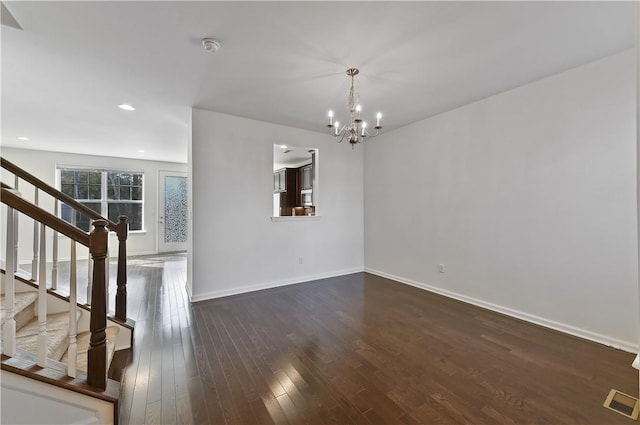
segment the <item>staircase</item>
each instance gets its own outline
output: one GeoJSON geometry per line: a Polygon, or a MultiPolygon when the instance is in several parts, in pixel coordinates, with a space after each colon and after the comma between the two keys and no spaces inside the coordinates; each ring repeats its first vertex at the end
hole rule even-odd
{"type": "MultiPolygon", "coordinates": [[[[37,353],[38,319],[36,315],[36,303],[38,299],[38,294],[35,290],[15,293],[14,314],[16,325],[16,347],[36,355],[37,353]]],[[[69,364],[69,356],[75,354],[69,353],[70,339],[70,315],[66,312],[49,313],[46,320],[47,326],[47,359],[55,360],[65,364],[69,364]]],[[[91,333],[87,330],[76,334],[76,370],[87,373],[87,355],[89,347],[91,333]]],[[[107,336],[107,364],[110,364],[115,352],[116,341],[121,327],[114,325],[108,326],[105,331],[107,336]]],[[[5,294],[0,296],[0,302],[3,307],[1,311],[2,315],[0,325],[4,326],[6,314],[5,303],[5,294]]],[[[77,327],[84,310],[77,310],[75,318],[77,327]]]]}
{"type": "Polygon", "coordinates": [[[118,423],[119,382],[109,379],[108,372],[115,352],[132,348],[134,322],[126,318],[126,243],[128,231],[127,218],[122,215],[115,224],[1,157],[3,218],[0,235],[6,235],[4,261],[0,261],[2,284],[0,300],[2,339],[0,346],[2,353],[2,423],[118,423]],[[117,287],[115,301],[115,314],[109,314],[108,231],[116,232],[118,241],[117,287]],[[26,260],[18,257],[18,244],[26,240],[33,245],[33,258],[27,260],[31,263],[31,274],[17,268],[26,260]],[[84,250],[89,265],[86,279],[77,279],[78,250],[84,250]],[[74,225],[77,214],[87,215],[92,221],[93,230],[88,234],[74,225]],[[68,274],[59,274],[58,255],[60,249],[69,251],[68,274]],[[71,224],[57,216],[62,203],[73,209],[71,224]],[[86,281],[88,303],[84,304],[78,302],[79,280],[86,281]],[[50,195],[48,204],[53,205],[52,212],[43,207],[42,194],[50,195]],[[6,175],[13,175],[13,186],[5,183],[6,175]],[[57,289],[59,283],[68,288],[68,294],[57,289]],[[34,196],[29,200],[25,194],[28,190],[34,196]]]}

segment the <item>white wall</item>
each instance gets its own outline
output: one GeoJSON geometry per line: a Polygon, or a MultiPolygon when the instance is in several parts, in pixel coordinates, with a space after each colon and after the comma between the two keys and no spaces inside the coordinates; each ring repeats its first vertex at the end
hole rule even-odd
{"type": "Polygon", "coordinates": [[[338,144],[328,135],[193,108],[192,113],[190,164],[190,179],[192,183],[192,202],[193,232],[190,275],[194,301],[329,276],[363,270],[363,158],[361,146],[354,150],[347,144],[338,144]],[[274,143],[296,146],[319,148],[318,163],[319,186],[313,193],[318,195],[318,220],[301,218],[295,221],[271,221],[273,196],[272,163],[274,143]],[[299,264],[299,257],[303,257],[303,264],[299,264]]]}
{"type": "MultiPolygon", "coordinates": [[[[157,253],[158,174],[160,170],[187,172],[187,164],[140,160],[53,152],[28,150],[9,148],[2,148],[1,156],[22,168],[49,184],[55,187],[56,171],[56,165],[112,168],[126,170],[139,170],[144,172],[144,232],[130,232],[127,244],[128,255],[136,255],[157,253]]],[[[33,223],[31,219],[23,218],[20,225],[19,259],[21,263],[30,262],[32,258],[32,246],[33,223]]],[[[25,198],[33,202],[33,187],[25,182],[21,182],[20,190],[25,198]]],[[[41,206],[49,211],[53,212],[53,198],[45,194],[40,195],[41,206]]],[[[110,240],[110,255],[117,255],[117,238],[113,235],[110,240]]],[[[13,186],[13,179],[12,175],[2,170],[2,181],[13,186]]],[[[60,246],[60,259],[68,258],[68,245],[60,246]]],[[[6,224],[3,208],[2,223],[3,235],[6,224]]],[[[51,247],[47,251],[50,259],[51,247]]],[[[53,237],[49,236],[49,244],[53,237]]]]}
{"type": "Polygon", "coordinates": [[[407,126],[368,142],[365,152],[365,263],[367,270],[575,334],[632,351],[637,347],[638,326],[635,179],[635,51],[627,51],[407,126]],[[438,273],[438,264],[446,264],[445,274],[438,273]]]}
{"type": "Polygon", "coordinates": [[[2,370],[1,375],[2,406],[0,419],[3,424],[45,424],[49,425],[58,424],[115,424],[114,407],[112,403],[74,391],[69,390],[10,372],[2,370]]]}

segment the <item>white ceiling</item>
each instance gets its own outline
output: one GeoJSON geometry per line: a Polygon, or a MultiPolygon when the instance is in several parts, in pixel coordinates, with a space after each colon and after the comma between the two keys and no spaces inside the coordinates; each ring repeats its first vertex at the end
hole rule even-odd
{"type": "Polygon", "coordinates": [[[361,73],[356,79],[365,118],[372,120],[376,111],[382,110],[387,131],[632,47],[634,46],[634,2],[184,2],[5,2],[23,30],[1,26],[2,84],[2,146],[187,162],[187,123],[191,106],[322,132],[329,107],[344,121],[349,80],[344,71],[350,66],[360,67],[361,73]],[[217,54],[207,54],[199,43],[205,35],[218,39],[223,45],[217,54]],[[136,112],[124,112],[115,106],[124,102],[137,106],[136,112]],[[18,136],[30,136],[31,142],[17,141],[18,136]]]}
{"type": "Polygon", "coordinates": [[[273,149],[273,163],[274,171],[284,167],[290,167],[297,168],[303,165],[309,164],[312,160],[311,151],[316,151],[318,150],[307,147],[298,147],[274,144],[273,149]]]}

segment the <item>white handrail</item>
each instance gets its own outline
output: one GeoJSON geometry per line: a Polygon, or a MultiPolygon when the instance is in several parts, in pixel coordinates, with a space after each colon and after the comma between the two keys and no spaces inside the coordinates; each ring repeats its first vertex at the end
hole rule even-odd
{"type": "Polygon", "coordinates": [[[72,377],[76,377],[77,369],[77,289],[76,266],[77,261],[76,254],[76,241],[70,240],[71,246],[70,277],[69,286],[70,290],[69,307],[69,335],[68,360],[68,375],[72,377]]]}
{"type": "Polygon", "coordinates": [[[39,275],[40,279],[38,283],[38,327],[37,350],[37,365],[41,367],[46,367],[47,353],[47,305],[46,269],[46,246],[46,226],[42,223],[40,226],[40,240],[44,242],[40,244],[40,257],[43,261],[40,261],[40,271],[39,275]]]}
{"type": "Polygon", "coordinates": [[[16,331],[15,312],[14,308],[15,302],[15,277],[16,267],[15,253],[12,248],[15,244],[14,240],[16,236],[14,232],[15,228],[13,221],[17,219],[17,215],[13,208],[7,207],[7,214],[6,256],[5,259],[6,264],[5,285],[5,306],[6,316],[3,328],[3,353],[8,356],[15,356],[15,351],[16,341],[15,337],[16,331]]]}

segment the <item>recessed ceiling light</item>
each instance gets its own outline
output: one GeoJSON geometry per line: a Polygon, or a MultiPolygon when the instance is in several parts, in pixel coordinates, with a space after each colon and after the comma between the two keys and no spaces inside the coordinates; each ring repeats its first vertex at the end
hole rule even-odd
{"type": "Polygon", "coordinates": [[[23,141],[29,141],[32,140],[28,137],[22,136],[18,136],[17,139],[23,141]]]}
{"type": "Polygon", "coordinates": [[[131,105],[127,104],[120,104],[117,106],[121,109],[128,111],[134,111],[137,109],[131,105]]]}
{"type": "Polygon", "coordinates": [[[280,145],[280,148],[285,149],[287,149],[287,145],[280,145]]]}
{"type": "Polygon", "coordinates": [[[137,153],[144,153],[145,151],[141,149],[137,151],[139,152],[137,153]]]}

